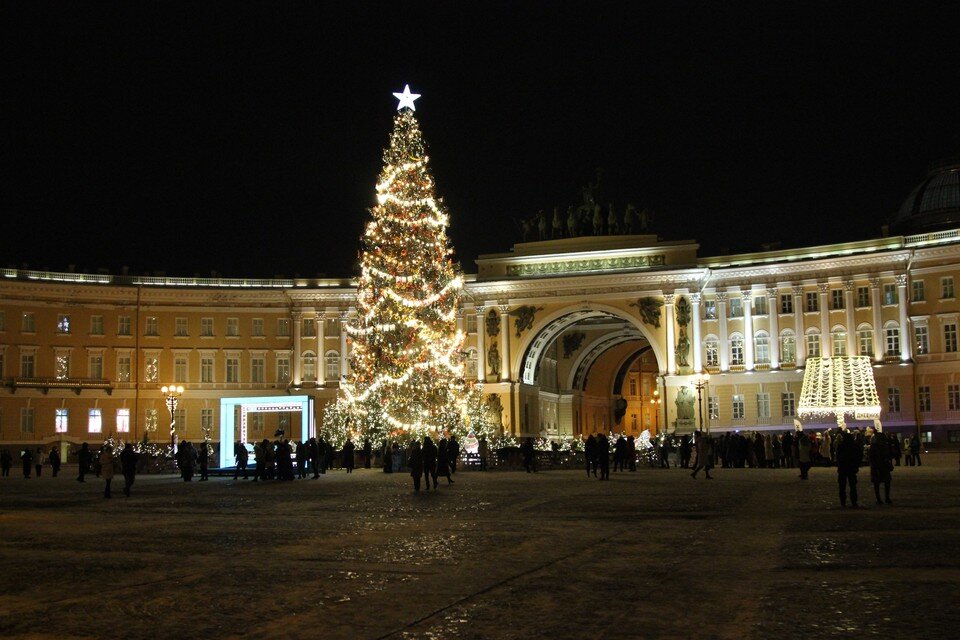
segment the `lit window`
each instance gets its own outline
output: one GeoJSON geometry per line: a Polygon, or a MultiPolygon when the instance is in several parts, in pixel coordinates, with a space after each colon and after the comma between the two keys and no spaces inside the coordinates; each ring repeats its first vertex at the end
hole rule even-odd
{"type": "Polygon", "coordinates": [[[922,325],[920,326],[914,326],[914,332],[915,336],[914,343],[916,347],[916,352],[921,355],[929,353],[929,339],[927,326],[922,325]]]}
{"type": "Polygon", "coordinates": [[[896,356],[900,355],[900,329],[896,326],[892,326],[885,329],[886,342],[886,350],[885,354],[888,356],[896,356]]]}
{"type": "Polygon", "coordinates": [[[338,380],[341,374],[340,369],[340,357],[338,351],[329,351],[325,354],[326,376],[328,380],[338,380]]]}
{"type": "Polygon", "coordinates": [[[158,357],[147,357],[145,360],[145,382],[157,382],[159,378],[158,357]]]}
{"type": "Polygon", "coordinates": [[[795,337],[792,332],[786,332],[780,337],[781,347],[781,358],[783,363],[792,364],[796,362],[796,342],[795,337]]]}
{"type": "Polygon", "coordinates": [[[759,364],[766,364],[770,362],[770,342],[768,334],[762,331],[756,334],[755,339],[755,362],[759,364]]]}
{"type": "Polygon", "coordinates": [[[151,408],[145,409],[145,418],[144,427],[147,432],[154,432],[157,430],[159,417],[158,410],[151,408]]]}
{"type": "Polygon", "coordinates": [[[807,357],[820,357],[821,352],[820,335],[816,333],[806,334],[806,353],[807,357]]]}
{"type": "Polygon", "coordinates": [[[708,320],[713,320],[717,319],[716,301],[712,300],[704,301],[704,318],[708,320]]]}
{"type": "Polygon", "coordinates": [[[731,338],[730,345],[731,365],[740,365],[744,364],[744,347],[743,338],[735,335],[735,336],[731,338]]]}
{"type": "MultiPolygon", "coordinates": [[[[308,351],[308,352],[303,353],[301,360],[302,368],[302,380],[313,381],[317,380],[316,364],[317,366],[316,355],[312,352],[308,351]]],[[[327,372],[329,378],[329,368],[327,372]]]]}
{"type": "Polygon", "coordinates": [[[744,419],[745,415],[744,404],[744,395],[736,394],[732,396],[732,402],[733,420],[739,420],[744,419]]]}
{"type": "Polygon", "coordinates": [[[289,356],[279,356],[277,359],[277,381],[281,383],[286,383],[290,381],[290,360],[289,356]]]}
{"type": "Polygon", "coordinates": [[[743,316],[743,302],[741,298],[731,298],[729,301],[729,317],[734,318],[743,316]]]}
{"type": "Polygon", "coordinates": [[[888,403],[888,413],[900,414],[901,410],[901,401],[899,388],[894,388],[892,387],[887,389],[888,393],[887,397],[888,403]]]}
{"type": "Polygon", "coordinates": [[[837,356],[843,356],[847,355],[846,350],[846,332],[842,330],[834,330],[831,335],[832,345],[832,355],[837,356]]]}
{"type": "Polygon", "coordinates": [[[705,342],[705,354],[706,366],[713,367],[719,367],[719,343],[717,339],[713,338],[708,338],[705,342]]]}
{"type": "Polygon", "coordinates": [[[920,412],[931,412],[931,394],[929,386],[922,386],[918,388],[918,408],[920,412]]]}
{"type": "Polygon", "coordinates": [[[950,353],[957,352],[958,348],[957,325],[954,323],[948,323],[944,325],[944,351],[950,353]]]}
{"type": "Polygon", "coordinates": [[[130,433],[130,408],[118,408],[116,416],[116,429],[118,433],[130,433]]]}
{"type": "Polygon", "coordinates": [[[63,380],[70,377],[70,355],[65,353],[58,353],[55,357],[55,377],[59,380],[63,380]]]}
{"type": "Polygon", "coordinates": [[[117,365],[117,379],[121,382],[129,382],[131,377],[131,360],[130,356],[118,356],[117,365]]]}
{"type": "Polygon", "coordinates": [[[897,286],[894,284],[885,284],[883,290],[883,305],[893,305],[898,304],[898,297],[897,286]]]}
{"type": "Polygon", "coordinates": [[[102,433],[102,410],[98,408],[94,408],[88,410],[88,433],[102,433]]]}
{"type": "Polygon", "coordinates": [[[941,280],[941,299],[952,299],[955,297],[954,284],[953,277],[942,277],[941,280]]]}
{"type": "Polygon", "coordinates": [[[710,396],[708,399],[708,414],[711,419],[719,419],[719,398],[716,396],[710,396]]]}
{"type": "Polygon", "coordinates": [[[857,331],[858,341],[858,353],[862,356],[873,356],[873,331],[870,329],[861,329],[857,331]]]}
{"type": "Polygon", "coordinates": [[[69,417],[69,410],[65,408],[57,408],[55,411],[55,433],[68,433],[69,417]]]}
{"type": "Polygon", "coordinates": [[[57,333],[62,334],[70,334],[70,315],[60,314],[59,313],[58,317],[56,329],[57,333]]]}

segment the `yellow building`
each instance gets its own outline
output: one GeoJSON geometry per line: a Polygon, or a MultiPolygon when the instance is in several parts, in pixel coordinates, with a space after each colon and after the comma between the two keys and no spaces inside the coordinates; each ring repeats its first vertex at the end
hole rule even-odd
{"type": "MultiPolygon", "coordinates": [[[[696,241],[662,241],[651,235],[589,236],[516,244],[509,253],[480,256],[476,275],[467,276],[460,326],[468,335],[467,374],[482,382],[505,429],[517,435],[576,436],[596,431],[689,430],[701,425],[713,431],[783,429],[792,424],[807,356],[852,354],[871,355],[886,428],[921,433],[940,447],[960,443],[960,307],[954,290],[960,276],[960,164],[939,167],[908,198],[892,226],[899,235],[834,245],[716,257],[698,257],[696,241]],[[695,373],[710,372],[710,382],[697,390],[695,373]]],[[[198,441],[206,428],[217,439],[221,398],[303,395],[314,397],[318,409],[336,396],[339,376],[347,370],[350,344],[345,329],[354,311],[355,284],[346,280],[265,280],[174,278],[58,273],[3,269],[0,288],[0,447],[97,441],[112,433],[124,439],[169,440],[169,417],[159,388],[165,384],[184,385],[176,436],[198,441]]],[[[297,418],[283,413],[251,414],[248,439],[267,437],[297,418]]]]}

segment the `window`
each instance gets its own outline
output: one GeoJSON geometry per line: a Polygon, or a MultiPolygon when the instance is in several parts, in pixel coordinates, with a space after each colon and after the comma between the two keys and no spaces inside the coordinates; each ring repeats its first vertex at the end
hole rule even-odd
{"type": "Polygon", "coordinates": [[[713,367],[719,367],[719,341],[715,338],[708,338],[705,342],[705,354],[706,366],[713,367]]]}
{"type": "Polygon", "coordinates": [[[179,408],[175,410],[173,417],[175,431],[179,433],[184,433],[187,425],[185,409],[179,408]]]}
{"type": "Polygon", "coordinates": [[[958,352],[957,327],[956,323],[946,323],[943,328],[944,334],[944,351],[950,353],[958,352]]]}
{"type": "Polygon", "coordinates": [[[100,354],[94,354],[89,356],[88,365],[88,376],[93,379],[104,379],[103,370],[103,356],[100,354]]]}
{"type": "Polygon", "coordinates": [[[708,320],[713,320],[717,319],[716,300],[708,300],[704,302],[704,318],[708,320]]]}
{"type": "Polygon", "coordinates": [[[477,317],[475,313],[471,313],[467,312],[465,318],[466,318],[465,327],[466,333],[471,334],[476,333],[477,329],[477,317]]]}
{"type": "Polygon", "coordinates": [[[921,302],[925,300],[924,281],[922,280],[912,280],[912,302],[921,302]]]}
{"type": "Polygon", "coordinates": [[[302,336],[307,337],[311,337],[316,336],[316,322],[314,318],[302,318],[302,336]]]}
{"type": "Polygon", "coordinates": [[[819,311],[819,300],[817,292],[806,292],[806,298],[805,312],[815,312],[819,311]]]}
{"type": "Polygon", "coordinates": [[[780,313],[785,314],[792,314],[794,310],[793,309],[793,299],[792,295],[788,294],[780,294],[780,313]]]}
{"type": "Polygon", "coordinates": [[[251,335],[255,337],[264,337],[264,320],[261,318],[253,318],[251,325],[251,335]]]}
{"type": "Polygon", "coordinates": [[[239,330],[239,318],[232,317],[227,319],[226,332],[226,337],[237,337],[240,335],[239,330]]]}
{"type": "Polygon", "coordinates": [[[130,408],[118,408],[116,415],[116,431],[119,433],[130,433],[130,408]]]}
{"type": "Polygon", "coordinates": [[[146,431],[153,432],[157,430],[158,422],[158,410],[150,408],[145,410],[145,418],[144,427],[146,431]]]}
{"type": "Polygon", "coordinates": [[[785,417],[794,417],[796,410],[795,392],[783,392],[781,395],[781,405],[782,415],[785,417]]]}
{"type": "Polygon", "coordinates": [[[174,365],[174,381],[178,383],[184,383],[188,382],[187,375],[188,377],[188,362],[186,357],[181,356],[175,358],[174,365]]]}
{"type": "Polygon", "coordinates": [[[263,356],[253,356],[251,359],[251,382],[256,383],[263,383],[265,375],[265,361],[263,356]]]}
{"type": "Polygon", "coordinates": [[[736,420],[744,419],[745,415],[744,406],[744,400],[743,395],[736,394],[732,396],[732,401],[733,419],[736,420]]]}
{"type": "Polygon", "coordinates": [[[0,332],[6,331],[5,330],[5,311],[1,310],[0,311],[0,332]]]}
{"type": "Polygon", "coordinates": [[[888,356],[896,356],[900,355],[900,332],[899,327],[895,326],[890,326],[885,329],[886,343],[886,350],[885,354],[888,356]]]}
{"type": "Polygon", "coordinates": [[[888,395],[888,413],[899,414],[901,411],[901,401],[899,388],[892,387],[887,389],[888,395]]]}
{"type": "Polygon", "coordinates": [[[858,354],[862,356],[873,356],[873,330],[868,328],[864,328],[857,331],[858,346],[858,354]]]}
{"type": "Polygon", "coordinates": [[[857,287],[857,307],[870,307],[870,292],[869,287],[863,286],[857,287]]]}
{"type": "Polygon", "coordinates": [[[88,433],[102,433],[102,410],[99,408],[94,408],[88,410],[88,433]]]}
{"type": "Polygon", "coordinates": [[[188,336],[188,319],[184,317],[177,317],[175,320],[175,336],[182,337],[188,336]]]}
{"type": "Polygon", "coordinates": [[[118,356],[117,363],[117,380],[120,382],[129,382],[131,377],[131,356],[118,356]]]}
{"type": "Polygon", "coordinates": [[[239,357],[233,356],[228,356],[226,359],[226,383],[239,383],[239,376],[240,362],[239,357]]]}
{"type": "Polygon", "coordinates": [[[4,375],[5,371],[5,366],[4,353],[2,347],[0,347],[0,377],[1,379],[4,375]]]}
{"type": "Polygon", "coordinates": [[[953,299],[955,295],[953,277],[942,277],[941,280],[941,299],[953,299]]]}
{"type": "Polygon", "coordinates": [[[214,383],[214,358],[209,356],[201,357],[201,383],[214,383]]]}
{"type": "Polygon", "coordinates": [[[159,329],[158,318],[154,316],[149,316],[145,318],[145,325],[144,336],[159,336],[159,329]]]}
{"type": "Polygon", "coordinates": [[[928,329],[926,325],[914,326],[914,332],[915,338],[914,343],[918,354],[927,354],[929,351],[929,342],[928,329]]]}
{"type": "Polygon", "coordinates": [[[339,334],[340,330],[340,321],[337,315],[329,315],[325,317],[325,335],[332,335],[339,334]]]}
{"type": "Polygon", "coordinates": [[[897,286],[894,284],[885,284],[883,288],[883,305],[893,305],[898,304],[898,299],[897,286]]]}
{"type": "Polygon", "coordinates": [[[147,357],[145,360],[145,382],[157,382],[159,378],[158,357],[147,357]]]}
{"type": "Polygon", "coordinates": [[[35,333],[35,314],[31,312],[24,312],[21,318],[21,333],[35,333]]]}
{"type": "Polygon", "coordinates": [[[201,337],[210,337],[214,336],[214,319],[209,317],[201,318],[200,331],[201,337]]]}
{"type": "Polygon", "coordinates": [[[471,349],[467,351],[465,363],[465,376],[469,378],[475,378],[478,374],[478,355],[476,349],[471,349]]]}
{"type": "Polygon", "coordinates": [[[807,357],[820,357],[821,352],[820,337],[819,333],[811,333],[806,335],[806,353],[807,357]]]}
{"type": "Polygon", "coordinates": [[[35,376],[35,353],[22,353],[20,357],[20,376],[26,378],[31,378],[35,376]]]}
{"type": "Polygon", "coordinates": [[[96,336],[100,336],[104,335],[104,317],[101,315],[92,315],[90,319],[90,334],[96,336]]]}
{"type": "Polygon", "coordinates": [[[277,323],[277,337],[286,337],[290,336],[290,322],[289,318],[278,318],[277,323]]]}
{"type": "Polygon", "coordinates": [[[70,316],[65,314],[59,314],[56,327],[56,332],[59,334],[70,334],[70,316]]]}
{"type": "Polygon", "coordinates": [[[290,381],[290,359],[288,355],[277,356],[276,367],[277,365],[277,381],[281,383],[286,383],[290,381]]]}
{"type": "Polygon", "coordinates": [[[948,409],[951,411],[956,411],[960,410],[960,384],[948,384],[947,389],[948,409]]]}
{"type": "Polygon", "coordinates": [[[734,318],[743,316],[743,301],[740,297],[736,297],[729,300],[729,317],[734,318]]]}
{"type": "Polygon", "coordinates": [[[250,430],[255,433],[262,433],[264,429],[265,425],[265,414],[260,413],[256,413],[249,416],[250,420],[250,430]]]}
{"type": "Polygon", "coordinates": [[[759,393],[757,396],[758,418],[770,418],[770,397],[768,393],[759,393]]]}
{"type": "Polygon", "coordinates": [[[118,327],[117,336],[132,336],[131,321],[131,317],[129,316],[123,315],[118,317],[118,327]]]}
{"type": "Polygon", "coordinates": [[[708,414],[710,419],[719,419],[719,398],[716,396],[708,396],[708,414]]]}
{"type": "Polygon", "coordinates": [[[783,363],[792,364],[796,363],[796,343],[794,333],[788,330],[782,334],[780,339],[781,347],[781,359],[783,363]]]}
{"type": "MultiPolygon", "coordinates": [[[[316,356],[311,350],[303,353],[301,360],[302,369],[301,367],[303,380],[314,381],[317,379],[316,361],[316,356]]],[[[329,367],[327,371],[327,376],[330,377],[329,367]]]]}
{"type": "Polygon", "coordinates": [[[759,331],[755,337],[755,362],[759,364],[766,364],[770,362],[770,342],[768,334],[763,331],[759,331]]]}
{"type": "Polygon", "coordinates": [[[329,351],[325,354],[326,374],[327,379],[334,380],[339,379],[341,374],[340,369],[340,357],[338,351],[329,351]]]}
{"type": "Polygon", "coordinates": [[[844,309],[844,294],[843,290],[839,289],[832,289],[831,292],[831,309],[840,310],[844,309]]]}
{"type": "Polygon", "coordinates": [[[20,424],[21,432],[25,434],[32,434],[34,431],[34,410],[30,407],[21,408],[20,417],[20,424]]]}
{"type": "Polygon", "coordinates": [[[57,353],[55,356],[55,377],[59,380],[63,380],[70,377],[70,355],[67,353],[57,353]]]}
{"type": "Polygon", "coordinates": [[[929,386],[922,386],[918,388],[918,408],[920,412],[931,412],[931,395],[929,386]]]}
{"type": "Polygon", "coordinates": [[[629,379],[629,395],[634,398],[637,394],[637,379],[631,376],[629,379]]]}
{"type": "Polygon", "coordinates": [[[744,345],[743,338],[738,335],[735,335],[731,338],[730,343],[731,365],[744,365],[744,345]]]}
{"type": "Polygon", "coordinates": [[[768,309],[767,298],[763,296],[759,296],[754,299],[754,311],[756,315],[768,315],[768,309]]]}
{"type": "Polygon", "coordinates": [[[948,430],[948,442],[953,444],[960,443],[960,430],[948,430]]]}
{"type": "Polygon", "coordinates": [[[847,355],[846,350],[846,331],[839,329],[834,329],[831,334],[832,346],[832,355],[837,356],[843,356],[847,355]]]}
{"type": "Polygon", "coordinates": [[[214,410],[211,408],[203,408],[201,411],[201,431],[205,436],[211,433],[211,432],[214,427],[214,410]]]}
{"type": "Polygon", "coordinates": [[[55,433],[68,433],[69,417],[69,410],[65,408],[57,408],[55,411],[55,433]]]}

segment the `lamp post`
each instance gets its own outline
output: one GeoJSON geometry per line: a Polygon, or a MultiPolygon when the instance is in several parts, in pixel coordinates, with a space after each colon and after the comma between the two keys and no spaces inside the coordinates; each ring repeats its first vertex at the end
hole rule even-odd
{"type": "Polygon", "coordinates": [[[165,397],[165,402],[170,414],[170,428],[171,450],[171,455],[175,454],[175,413],[180,398],[184,391],[184,387],[173,385],[167,386],[165,385],[161,387],[161,392],[165,397]]]}
{"type": "Polygon", "coordinates": [[[699,430],[703,432],[703,416],[702,395],[702,391],[708,383],[710,378],[709,373],[702,372],[696,374],[694,377],[694,385],[697,391],[699,414],[699,430]]]}
{"type": "Polygon", "coordinates": [[[659,435],[659,408],[661,401],[659,390],[655,388],[652,393],[654,393],[650,399],[651,407],[655,415],[656,425],[656,431],[659,435]]]}

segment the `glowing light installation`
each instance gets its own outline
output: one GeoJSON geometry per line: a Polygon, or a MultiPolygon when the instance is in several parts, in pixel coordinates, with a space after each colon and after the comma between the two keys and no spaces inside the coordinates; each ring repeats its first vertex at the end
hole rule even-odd
{"type": "Polygon", "coordinates": [[[463,282],[451,259],[452,251],[445,231],[450,221],[442,201],[436,197],[423,138],[412,108],[415,97],[407,86],[402,94],[394,94],[401,100],[389,145],[383,156],[384,166],[376,187],[376,203],[362,239],[358,292],[358,312],[355,325],[348,328],[354,344],[350,375],[341,381],[341,397],[325,414],[323,432],[334,442],[341,441],[349,431],[379,442],[390,432],[402,431],[420,432],[458,430],[463,424],[468,389],[464,381],[462,345],[464,336],[456,329],[456,315],[463,282]]]}
{"type": "Polygon", "coordinates": [[[857,419],[878,419],[880,414],[880,406],[870,356],[836,356],[825,358],[807,358],[800,400],[797,409],[797,417],[810,417],[819,418],[833,415],[839,426],[844,428],[844,415],[851,414],[857,419]]]}

